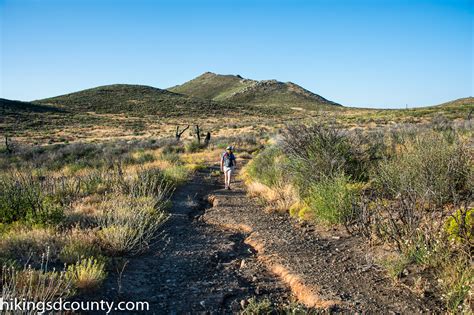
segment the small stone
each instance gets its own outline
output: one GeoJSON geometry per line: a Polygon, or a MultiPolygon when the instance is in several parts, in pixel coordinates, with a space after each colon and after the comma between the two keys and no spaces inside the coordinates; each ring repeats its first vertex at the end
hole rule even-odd
{"type": "Polygon", "coordinates": [[[245,309],[246,305],[247,305],[247,301],[245,300],[241,300],[240,303],[241,308],[244,309],[245,309]]]}
{"type": "Polygon", "coordinates": [[[240,265],[240,269],[244,268],[245,266],[245,259],[242,259],[240,265]]]}

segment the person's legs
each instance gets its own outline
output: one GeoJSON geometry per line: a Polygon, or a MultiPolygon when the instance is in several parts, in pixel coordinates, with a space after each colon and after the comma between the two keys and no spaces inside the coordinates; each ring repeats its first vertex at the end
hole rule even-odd
{"type": "Polygon", "coordinates": [[[229,189],[230,188],[231,178],[232,172],[232,168],[229,168],[226,173],[227,173],[227,178],[226,185],[229,189]]]}
{"type": "Polygon", "coordinates": [[[225,187],[227,190],[228,184],[228,176],[229,178],[228,172],[228,168],[226,167],[224,167],[225,183],[225,187]]]}

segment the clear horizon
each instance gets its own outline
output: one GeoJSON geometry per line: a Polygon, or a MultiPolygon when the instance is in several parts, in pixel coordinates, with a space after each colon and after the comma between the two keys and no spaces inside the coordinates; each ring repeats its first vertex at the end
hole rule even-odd
{"type": "Polygon", "coordinates": [[[308,1],[217,1],[213,0],[195,1],[118,1],[0,0],[1,34],[0,97],[27,101],[60,95],[98,86],[119,83],[148,85],[164,89],[186,82],[207,71],[222,74],[233,74],[256,80],[273,79],[293,82],[332,101],[354,107],[398,108],[427,106],[473,95],[473,0],[442,0],[331,1],[326,0],[308,1]]]}

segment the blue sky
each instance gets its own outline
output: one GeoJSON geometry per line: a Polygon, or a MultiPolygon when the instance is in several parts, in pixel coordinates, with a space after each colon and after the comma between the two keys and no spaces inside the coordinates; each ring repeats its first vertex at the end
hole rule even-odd
{"type": "Polygon", "coordinates": [[[96,86],[117,83],[143,84],[163,88],[182,83],[206,71],[227,74],[236,74],[255,79],[275,79],[294,82],[324,97],[349,106],[378,107],[410,107],[436,104],[454,99],[473,95],[473,1],[461,0],[442,1],[392,0],[315,0],[311,1],[293,0],[206,0],[202,1],[88,0],[0,0],[1,35],[0,96],[9,99],[32,100],[66,93],[96,86]]]}

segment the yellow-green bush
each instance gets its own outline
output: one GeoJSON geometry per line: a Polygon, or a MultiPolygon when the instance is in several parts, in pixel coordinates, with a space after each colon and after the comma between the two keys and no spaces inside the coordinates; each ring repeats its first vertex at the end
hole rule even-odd
{"type": "Polygon", "coordinates": [[[464,209],[460,208],[453,213],[447,220],[445,224],[445,230],[449,238],[458,242],[465,242],[468,244],[472,244],[474,241],[474,208],[468,209],[464,209]]]}
{"type": "Polygon", "coordinates": [[[198,152],[204,146],[196,141],[192,141],[185,144],[185,152],[189,153],[193,153],[198,152]]]}
{"type": "Polygon", "coordinates": [[[101,284],[106,277],[105,264],[91,257],[78,261],[75,265],[70,265],[67,270],[67,276],[72,282],[76,288],[83,290],[90,290],[97,289],[101,284]]]}
{"type": "Polygon", "coordinates": [[[242,311],[241,313],[242,315],[246,315],[261,314],[261,315],[270,314],[274,311],[272,304],[268,299],[264,299],[259,301],[254,297],[250,299],[249,299],[248,303],[242,311]]]}

